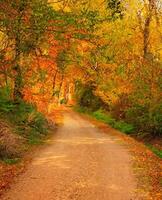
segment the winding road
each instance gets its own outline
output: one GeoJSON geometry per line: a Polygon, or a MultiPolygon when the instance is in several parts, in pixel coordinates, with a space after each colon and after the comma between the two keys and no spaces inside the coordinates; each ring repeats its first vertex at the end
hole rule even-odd
{"type": "Polygon", "coordinates": [[[90,122],[83,118],[78,114],[72,111],[64,111],[63,115],[64,117],[64,124],[58,128],[57,133],[47,142],[49,143],[46,147],[41,149],[34,158],[32,162],[24,173],[18,177],[16,179],[9,190],[7,190],[1,200],[133,200],[138,199],[136,192],[137,185],[135,177],[133,173],[132,161],[132,157],[127,148],[122,144],[120,140],[114,136],[104,133],[97,128],[90,122]]]}

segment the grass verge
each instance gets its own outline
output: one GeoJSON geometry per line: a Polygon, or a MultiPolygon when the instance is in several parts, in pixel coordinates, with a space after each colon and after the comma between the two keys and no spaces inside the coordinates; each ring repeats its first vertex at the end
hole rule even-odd
{"type": "Polygon", "coordinates": [[[129,134],[133,133],[135,131],[135,127],[131,124],[129,124],[121,120],[120,121],[116,121],[110,114],[105,112],[106,111],[101,110],[101,109],[94,112],[88,110],[84,108],[76,107],[75,106],[74,110],[80,113],[84,113],[89,115],[94,118],[109,125],[114,128],[124,133],[129,134]]]}
{"type": "Polygon", "coordinates": [[[25,167],[31,158],[35,150],[37,146],[43,144],[47,137],[52,131],[55,126],[53,126],[53,121],[49,122],[43,114],[39,112],[35,106],[23,101],[15,102],[7,98],[4,98],[0,93],[0,196],[6,187],[7,188],[12,181],[14,177],[24,171],[25,167]]]}
{"type": "MultiPolygon", "coordinates": [[[[75,108],[74,106],[74,110],[80,113],[86,114],[102,122],[111,126],[111,127],[116,129],[122,132],[123,133],[128,134],[132,134],[136,131],[135,127],[131,124],[129,124],[121,120],[119,121],[115,120],[109,113],[107,113],[101,109],[94,112],[91,111],[86,108],[84,108],[76,106],[75,108]]],[[[147,143],[146,145],[148,149],[150,149],[154,154],[160,158],[162,158],[162,151],[159,149],[158,149],[152,145],[147,143]]]]}
{"type": "Polygon", "coordinates": [[[150,144],[146,144],[147,147],[156,155],[161,158],[162,158],[162,150],[158,149],[152,145],[150,144]]]}

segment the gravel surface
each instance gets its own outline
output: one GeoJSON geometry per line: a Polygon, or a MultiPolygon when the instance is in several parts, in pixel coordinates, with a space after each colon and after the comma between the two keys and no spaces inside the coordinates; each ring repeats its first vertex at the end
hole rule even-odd
{"type": "Polygon", "coordinates": [[[136,192],[137,185],[135,177],[133,173],[132,161],[132,157],[127,148],[122,143],[121,139],[104,133],[95,127],[95,126],[72,111],[64,111],[63,115],[64,117],[64,124],[60,127],[55,135],[48,142],[48,146],[40,150],[38,154],[34,158],[32,162],[24,174],[20,175],[14,182],[9,190],[4,195],[1,199],[4,200],[133,200],[140,199],[136,196],[136,192]]]}

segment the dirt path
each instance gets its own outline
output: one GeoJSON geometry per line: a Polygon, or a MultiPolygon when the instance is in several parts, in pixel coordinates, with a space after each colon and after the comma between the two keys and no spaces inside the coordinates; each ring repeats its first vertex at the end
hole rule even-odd
{"type": "Polygon", "coordinates": [[[96,128],[89,122],[83,119],[77,114],[71,111],[64,111],[64,125],[58,129],[57,134],[49,141],[49,145],[44,149],[42,149],[32,162],[25,173],[18,177],[12,185],[10,190],[6,192],[2,200],[133,200],[138,199],[135,194],[136,187],[136,183],[131,164],[131,156],[126,148],[121,144],[119,139],[103,133],[96,128]]]}

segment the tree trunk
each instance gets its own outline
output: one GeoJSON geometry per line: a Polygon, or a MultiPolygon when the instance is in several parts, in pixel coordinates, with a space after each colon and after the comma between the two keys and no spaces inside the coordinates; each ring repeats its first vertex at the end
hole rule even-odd
{"type": "Polygon", "coordinates": [[[22,72],[20,64],[20,59],[21,55],[20,48],[20,36],[18,32],[17,31],[17,35],[15,39],[16,43],[15,41],[15,53],[14,66],[13,68],[15,72],[14,81],[14,88],[13,97],[15,101],[18,101],[22,99],[22,80],[23,80],[22,76],[22,72]]]}
{"type": "Polygon", "coordinates": [[[58,104],[60,104],[60,101],[61,91],[64,79],[64,74],[62,74],[61,80],[59,88],[58,100],[58,104]]]}
{"type": "Polygon", "coordinates": [[[58,71],[56,70],[55,74],[53,78],[53,87],[52,88],[53,92],[52,97],[55,95],[55,91],[56,81],[58,71]]]}
{"type": "Polygon", "coordinates": [[[17,18],[17,21],[18,25],[16,26],[15,41],[15,58],[14,62],[15,64],[14,69],[15,73],[14,82],[14,88],[13,97],[15,101],[18,101],[22,99],[23,98],[22,91],[22,80],[23,82],[22,72],[20,64],[21,54],[21,39],[22,41],[21,34],[21,30],[20,26],[22,22],[22,20],[27,4],[24,4],[22,1],[20,5],[19,3],[19,9],[18,7],[19,14],[17,18]]]}
{"type": "Polygon", "coordinates": [[[151,15],[147,16],[147,17],[145,21],[145,24],[143,34],[143,44],[144,42],[143,46],[144,44],[143,50],[144,54],[144,58],[146,58],[148,53],[149,38],[150,34],[150,29],[149,31],[151,20],[151,15]]]}
{"type": "Polygon", "coordinates": [[[13,97],[15,101],[18,101],[22,99],[23,98],[22,91],[22,75],[21,68],[19,64],[16,64],[16,65],[14,69],[16,73],[14,80],[14,88],[13,97]]]}

